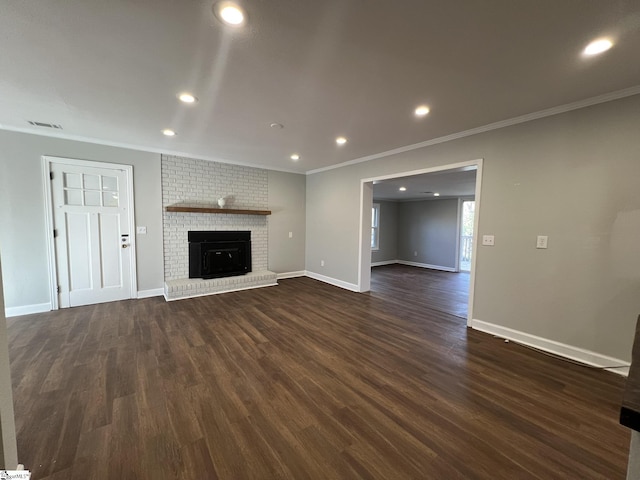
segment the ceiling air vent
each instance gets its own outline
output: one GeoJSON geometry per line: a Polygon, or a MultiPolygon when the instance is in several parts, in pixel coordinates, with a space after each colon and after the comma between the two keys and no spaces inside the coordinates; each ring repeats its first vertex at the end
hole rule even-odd
{"type": "Polygon", "coordinates": [[[425,192],[421,192],[419,193],[426,194],[432,194],[435,192],[429,191],[423,191],[425,192]]]}
{"type": "Polygon", "coordinates": [[[49,128],[58,129],[62,129],[62,126],[58,124],[47,123],[45,122],[32,121],[28,121],[28,123],[34,126],[49,128]]]}

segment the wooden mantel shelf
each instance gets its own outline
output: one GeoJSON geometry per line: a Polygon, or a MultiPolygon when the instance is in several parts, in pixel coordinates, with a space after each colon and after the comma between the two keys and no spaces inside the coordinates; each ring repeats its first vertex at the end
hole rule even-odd
{"type": "Polygon", "coordinates": [[[168,212],[179,212],[198,213],[221,214],[250,215],[270,215],[272,211],[268,210],[236,209],[201,206],[176,205],[169,205],[164,209],[168,212]]]}

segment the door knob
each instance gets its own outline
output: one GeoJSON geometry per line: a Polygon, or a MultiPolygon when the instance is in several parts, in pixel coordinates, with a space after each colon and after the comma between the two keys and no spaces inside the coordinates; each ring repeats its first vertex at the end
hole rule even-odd
{"type": "Polygon", "coordinates": [[[127,244],[122,244],[122,248],[127,248],[130,246],[127,244]]]}

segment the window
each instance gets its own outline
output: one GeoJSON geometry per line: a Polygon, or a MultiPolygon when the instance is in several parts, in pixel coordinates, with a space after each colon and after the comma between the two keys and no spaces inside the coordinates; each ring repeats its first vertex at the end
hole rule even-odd
{"type": "Polygon", "coordinates": [[[379,225],[380,209],[380,205],[374,203],[372,207],[372,219],[371,226],[372,224],[371,239],[371,250],[379,250],[379,225]]]}

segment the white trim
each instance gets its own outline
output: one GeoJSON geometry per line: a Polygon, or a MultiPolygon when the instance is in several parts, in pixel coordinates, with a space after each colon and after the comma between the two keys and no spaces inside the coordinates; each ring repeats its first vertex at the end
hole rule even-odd
{"type": "Polygon", "coordinates": [[[630,363],[629,366],[617,368],[606,368],[604,369],[608,371],[626,377],[628,377],[630,370],[630,363]]]}
{"type": "Polygon", "coordinates": [[[640,93],[640,85],[617,91],[582,100],[527,114],[493,123],[414,144],[401,147],[387,151],[324,167],[307,171],[306,174],[309,175],[390,156],[462,138],[523,123],[603,103],[635,95],[640,93]]]}
{"type": "Polygon", "coordinates": [[[266,287],[277,286],[277,282],[273,282],[273,283],[257,285],[245,287],[227,289],[227,290],[218,291],[199,294],[181,296],[177,298],[168,298],[165,292],[163,290],[163,294],[165,301],[169,302],[187,299],[220,294],[254,289],[266,287]]]}
{"type": "Polygon", "coordinates": [[[572,360],[582,363],[600,368],[604,368],[610,371],[624,376],[628,376],[628,367],[630,363],[626,361],[581,348],[559,342],[501,326],[475,319],[473,319],[471,327],[476,330],[519,343],[572,360]],[[627,368],[607,368],[607,367],[625,366],[627,368]]]}
{"type": "Polygon", "coordinates": [[[32,314],[39,313],[47,312],[52,310],[50,303],[43,303],[41,304],[37,304],[27,305],[15,307],[5,307],[5,317],[12,317],[32,314]]]}
{"type": "Polygon", "coordinates": [[[154,289],[151,289],[139,291],[137,293],[137,298],[140,299],[154,297],[159,296],[163,296],[164,294],[164,289],[162,288],[158,288],[154,289]]]}
{"type": "Polygon", "coordinates": [[[467,325],[470,326],[473,318],[473,310],[475,290],[476,266],[477,260],[479,228],[479,222],[481,202],[481,197],[483,170],[483,159],[479,159],[477,165],[474,201],[474,226],[472,244],[472,256],[470,268],[468,303],[467,325]]]}
{"type": "Polygon", "coordinates": [[[457,272],[456,268],[427,264],[417,262],[398,260],[397,262],[398,264],[410,266],[430,269],[443,271],[450,272],[457,272]]]}
{"type": "Polygon", "coordinates": [[[382,180],[386,180],[405,177],[452,170],[467,171],[473,170],[477,168],[482,159],[476,159],[450,164],[440,165],[408,171],[400,172],[373,177],[361,179],[361,183],[367,183],[382,180]]]}
{"type": "Polygon", "coordinates": [[[358,285],[342,281],[334,278],[319,274],[314,272],[306,271],[306,276],[319,281],[326,283],[348,290],[355,292],[359,292],[358,285]]]}
{"type": "Polygon", "coordinates": [[[45,130],[35,127],[20,127],[0,124],[0,130],[29,134],[65,140],[83,142],[98,145],[126,149],[148,153],[156,153],[162,155],[168,155],[202,160],[249,167],[267,170],[271,170],[304,175],[306,173],[296,170],[278,167],[266,166],[262,164],[256,164],[225,159],[217,157],[197,154],[193,152],[186,152],[164,149],[156,147],[132,144],[124,142],[112,141],[79,135],[72,135],[60,132],[59,130],[45,130]]]}
{"type": "Polygon", "coordinates": [[[133,171],[133,165],[124,165],[125,170],[128,182],[128,205],[127,205],[129,212],[129,237],[131,254],[130,263],[130,274],[131,278],[130,293],[130,298],[137,298],[138,289],[137,280],[137,243],[135,214],[134,191],[133,182],[134,184],[133,171]]]}
{"type": "MultiPolygon", "coordinates": [[[[362,292],[363,284],[368,282],[362,280],[366,275],[365,271],[366,267],[366,263],[364,259],[364,252],[363,239],[364,231],[363,233],[365,219],[364,215],[365,193],[365,181],[360,181],[359,206],[359,227],[358,238],[359,251],[358,262],[358,279],[357,277],[358,292],[362,292]]],[[[371,201],[373,204],[373,184],[371,184],[371,201]]],[[[371,253],[369,249],[368,258],[369,264],[371,260],[371,253]]],[[[369,278],[368,286],[370,289],[370,275],[369,278]]]]}
{"type": "Polygon", "coordinates": [[[306,275],[306,273],[303,269],[303,271],[296,271],[280,273],[276,274],[276,276],[277,280],[293,278],[302,277],[306,275]]]}
{"type": "Polygon", "coordinates": [[[127,207],[129,212],[130,266],[129,273],[131,277],[129,296],[130,299],[138,298],[137,285],[137,269],[135,213],[133,179],[133,165],[119,164],[72,158],[49,156],[45,155],[41,157],[44,165],[43,169],[45,206],[49,212],[45,216],[46,222],[51,222],[46,233],[49,242],[47,256],[49,264],[49,279],[52,298],[50,307],[51,311],[59,308],[59,296],[57,292],[57,266],[53,233],[53,207],[51,203],[51,196],[50,167],[52,163],[97,168],[114,169],[124,171],[127,177],[128,189],[128,198],[127,207]]]}
{"type": "Polygon", "coordinates": [[[396,259],[397,260],[391,260],[376,262],[371,262],[371,267],[375,267],[396,264],[411,266],[436,270],[457,273],[460,271],[452,267],[448,267],[409,261],[400,260],[396,259]]]}
{"type": "Polygon", "coordinates": [[[53,234],[54,225],[53,214],[51,184],[51,174],[50,163],[45,155],[41,157],[42,172],[44,204],[45,232],[47,244],[47,264],[49,284],[50,305],[50,310],[56,310],[59,308],[58,301],[59,301],[57,287],[58,287],[56,265],[55,242],[53,234]]]}
{"type": "Polygon", "coordinates": [[[461,244],[462,222],[462,199],[458,196],[457,203],[457,216],[456,239],[456,258],[455,271],[460,273],[461,244]]]}
{"type": "Polygon", "coordinates": [[[376,267],[381,266],[394,264],[398,264],[399,262],[397,259],[395,260],[390,260],[377,262],[373,262],[371,263],[371,267],[376,267]]]}

